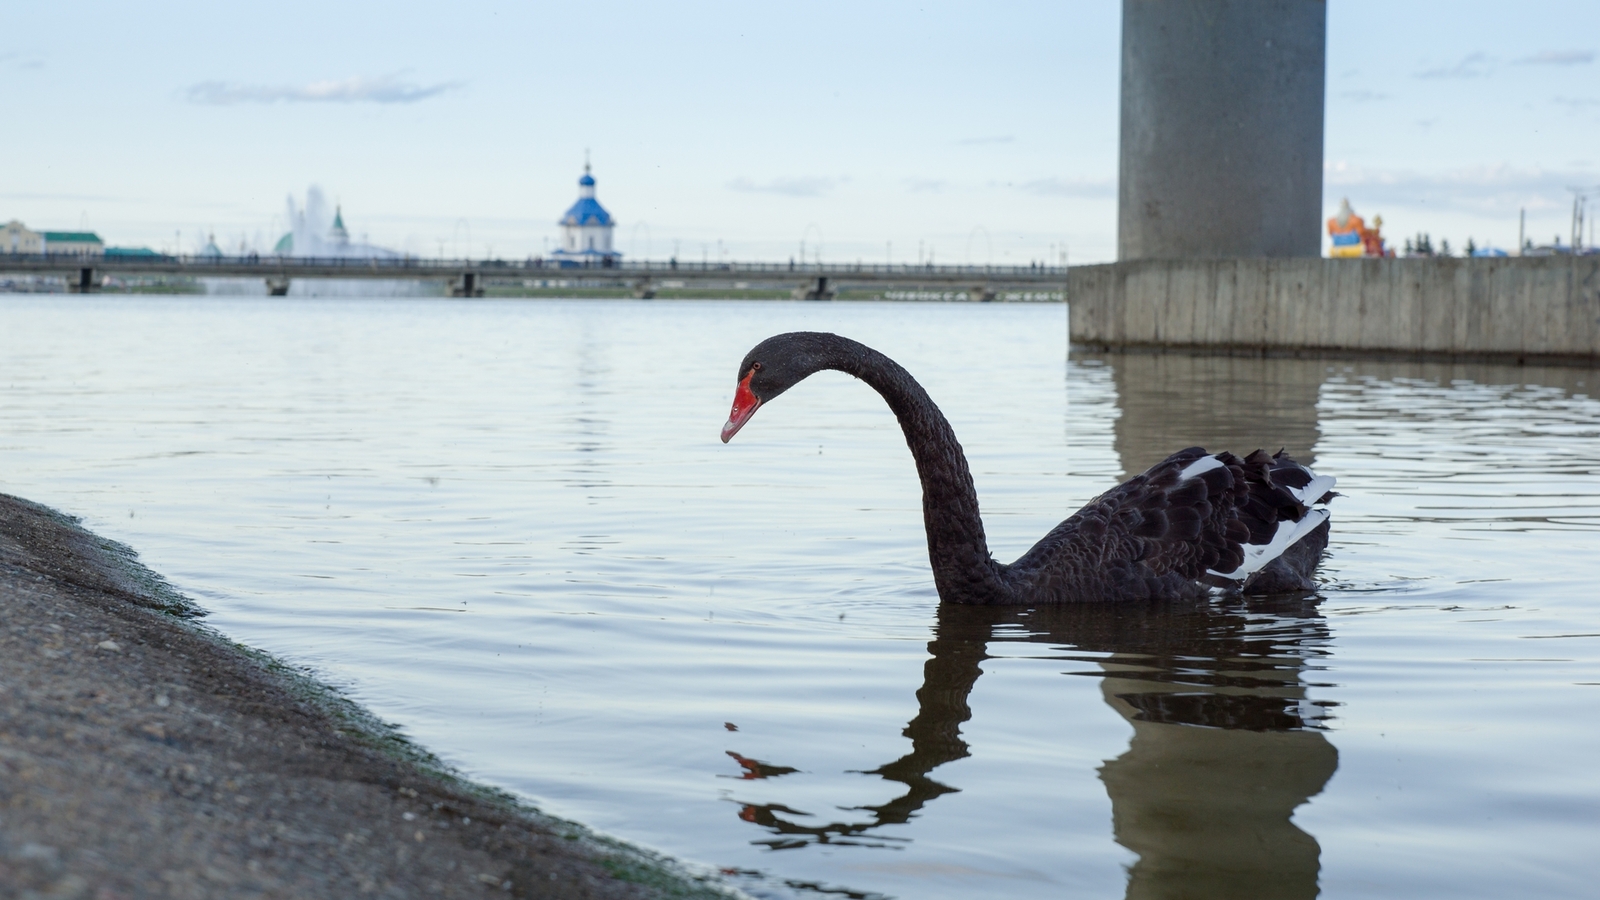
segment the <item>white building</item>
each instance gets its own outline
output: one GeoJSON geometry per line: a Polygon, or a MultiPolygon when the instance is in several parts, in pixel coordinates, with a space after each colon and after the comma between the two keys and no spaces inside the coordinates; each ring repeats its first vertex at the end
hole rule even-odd
{"type": "Polygon", "coordinates": [[[98,235],[92,232],[42,231],[43,245],[43,252],[50,255],[62,255],[92,257],[103,256],[105,248],[104,242],[98,235]]]}
{"type": "Polygon", "coordinates": [[[611,216],[595,199],[595,181],[586,162],[584,175],[579,179],[579,198],[558,222],[562,229],[561,247],[551,254],[551,258],[563,266],[610,266],[617,262],[622,254],[614,250],[613,239],[615,223],[611,216]]]}
{"type": "Polygon", "coordinates": [[[30,231],[20,220],[12,220],[0,228],[0,253],[29,254],[39,254],[44,252],[43,236],[40,232],[30,231]]]}

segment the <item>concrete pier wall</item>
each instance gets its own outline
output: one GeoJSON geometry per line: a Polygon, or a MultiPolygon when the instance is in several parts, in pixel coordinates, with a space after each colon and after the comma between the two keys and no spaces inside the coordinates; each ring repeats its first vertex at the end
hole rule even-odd
{"type": "Polygon", "coordinates": [[[1600,363],[1600,256],[1490,259],[1274,259],[1150,260],[1073,268],[1068,277],[1071,341],[1093,347],[1193,348],[1259,354],[1314,352],[1343,352],[1475,358],[1562,359],[1600,363]]]}

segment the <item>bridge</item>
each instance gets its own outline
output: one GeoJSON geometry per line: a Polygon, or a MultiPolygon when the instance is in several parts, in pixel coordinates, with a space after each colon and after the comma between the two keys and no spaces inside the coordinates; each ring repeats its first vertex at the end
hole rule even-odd
{"type": "Polygon", "coordinates": [[[961,290],[973,299],[989,300],[1005,289],[1057,292],[1066,290],[1067,266],[932,265],[928,264],[716,262],[637,260],[608,265],[578,266],[541,260],[308,257],[121,255],[87,256],[0,253],[0,273],[63,276],[70,291],[86,293],[98,290],[105,275],[211,278],[261,278],[272,295],[285,295],[293,278],[444,281],[454,297],[482,296],[487,279],[582,282],[630,287],[637,297],[652,297],[660,287],[707,286],[755,282],[792,285],[797,299],[831,299],[840,289],[858,287],[961,290]]]}

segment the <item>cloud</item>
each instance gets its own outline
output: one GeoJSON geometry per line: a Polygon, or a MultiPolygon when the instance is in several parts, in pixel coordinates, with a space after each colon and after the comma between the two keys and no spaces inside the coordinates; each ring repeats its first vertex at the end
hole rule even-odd
{"type": "Polygon", "coordinates": [[[973,137],[960,139],[955,142],[957,146],[969,146],[995,144],[1005,144],[1014,142],[1015,138],[1011,135],[1001,135],[1003,136],[973,137]]]}
{"type": "Polygon", "coordinates": [[[1600,99],[1594,98],[1574,98],[1557,96],[1553,102],[1567,107],[1570,111],[1575,113],[1600,108],[1600,99]]]}
{"type": "Polygon", "coordinates": [[[1422,79],[1453,79],[1485,77],[1492,70],[1493,60],[1481,51],[1469,54],[1453,65],[1439,67],[1418,72],[1415,77],[1422,79]]]}
{"type": "Polygon", "coordinates": [[[1341,97],[1358,103],[1373,102],[1390,99],[1392,95],[1387,93],[1362,89],[1341,92],[1341,97]]]}
{"type": "Polygon", "coordinates": [[[794,197],[819,197],[831,191],[849,179],[818,176],[777,177],[763,183],[757,183],[745,177],[736,178],[727,185],[730,190],[757,193],[771,193],[794,197]]]}
{"type": "Polygon", "coordinates": [[[1588,183],[1594,176],[1581,170],[1555,171],[1540,168],[1520,169],[1506,164],[1432,172],[1352,166],[1345,162],[1326,162],[1323,188],[1330,197],[1348,196],[1359,210],[1383,211],[1375,205],[1407,207],[1422,206],[1441,210],[1450,209],[1487,216],[1515,217],[1517,209],[1558,209],[1570,207],[1569,185],[1588,183]]]}
{"type": "Polygon", "coordinates": [[[0,54],[0,64],[14,64],[14,68],[26,70],[34,70],[41,69],[45,66],[42,60],[34,57],[25,57],[19,52],[11,51],[0,54]]]}
{"type": "Polygon", "coordinates": [[[389,104],[396,103],[413,103],[462,87],[462,82],[446,82],[430,85],[421,85],[402,81],[395,74],[375,77],[354,77],[342,80],[325,80],[298,86],[252,85],[218,81],[201,82],[190,87],[186,94],[190,102],[212,105],[228,105],[244,103],[312,102],[355,103],[366,102],[389,104]]]}
{"type": "Polygon", "coordinates": [[[1596,55],[1593,51],[1579,50],[1547,50],[1539,53],[1517,59],[1512,62],[1518,65],[1547,65],[1566,66],[1587,64],[1593,62],[1596,55]]]}
{"type": "Polygon", "coordinates": [[[1101,198],[1114,196],[1116,192],[1116,183],[1114,179],[1075,179],[1045,178],[1026,181],[1016,186],[1024,192],[1036,196],[1082,198],[1101,198]]]}
{"type": "Polygon", "coordinates": [[[949,184],[943,180],[926,178],[908,178],[903,181],[910,192],[919,192],[938,193],[943,191],[949,184]]]}

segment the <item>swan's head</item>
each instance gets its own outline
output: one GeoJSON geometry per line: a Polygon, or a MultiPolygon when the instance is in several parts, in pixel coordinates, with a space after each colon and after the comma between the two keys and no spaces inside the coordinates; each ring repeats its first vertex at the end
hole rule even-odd
{"type": "Polygon", "coordinates": [[[736,390],[729,419],[722,429],[721,440],[727,443],[750,419],[761,405],[773,399],[800,381],[824,367],[830,353],[843,339],[829,333],[796,332],[774,336],[763,341],[746,355],[739,368],[736,390]]]}

